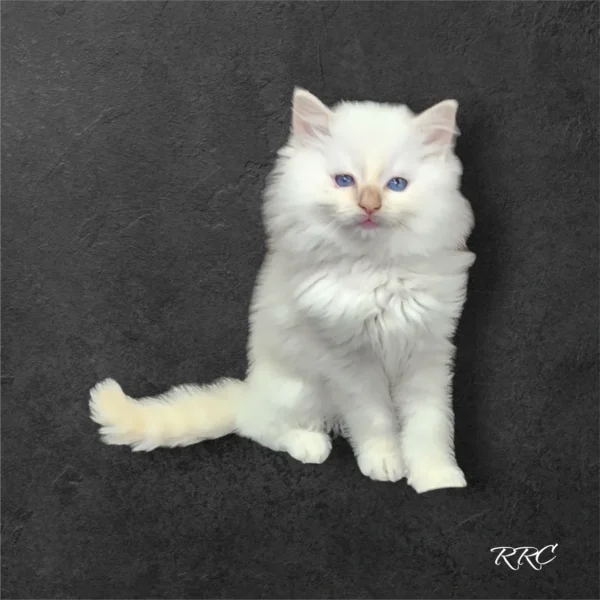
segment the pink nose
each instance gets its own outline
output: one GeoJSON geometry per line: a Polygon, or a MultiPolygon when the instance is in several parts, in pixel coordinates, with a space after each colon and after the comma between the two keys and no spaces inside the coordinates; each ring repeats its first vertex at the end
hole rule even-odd
{"type": "Polygon", "coordinates": [[[382,207],[382,201],[380,191],[377,189],[369,186],[362,191],[358,200],[358,205],[370,216],[382,207]]]}
{"type": "Polygon", "coordinates": [[[379,210],[379,207],[371,207],[367,206],[359,205],[366,214],[370,216],[379,210]]]}

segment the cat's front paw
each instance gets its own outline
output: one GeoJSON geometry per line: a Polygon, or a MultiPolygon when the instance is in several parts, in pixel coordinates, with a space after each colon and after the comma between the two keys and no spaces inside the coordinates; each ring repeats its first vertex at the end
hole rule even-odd
{"type": "Polygon", "coordinates": [[[422,493],[438,489],[451,488],[461,488],[466,486],[466,480],[462,471],[458,466],[446,463],[434,464],[429,463],[412,470],[408,478],[408,483],[414,488],[417,493],[422,493]]]}
{"type": "Polygon", "coordinates": [[[326,433],[297,429],[286,433],[282,443],[285,450],[295,459],[303,463],[319,464],[325,461],[330,453],[332,445],[330,437],[326,433]]]}
{"type": "Polygon", "coordinates": [[[404,471],[403,464],[399,448],[397,444],[387,441],[376,442],[360,450],[357,455],[357,460],[359,468],[364,475],[378,481],[387,481],[394,482],[398,481],[404,477],[404,471]]]}

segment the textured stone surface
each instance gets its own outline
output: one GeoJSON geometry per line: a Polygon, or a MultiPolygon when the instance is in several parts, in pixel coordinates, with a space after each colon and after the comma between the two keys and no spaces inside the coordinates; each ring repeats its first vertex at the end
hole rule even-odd
{"type": "Polygon", "coordinates": [[[598,598],[598,4],[586,2],[408,3],[2,2],[2,595],[6,598],[251,598],[255,597],[452,598],[598,598]],[[464,192],[472,200],[478,223],[469,245],[477,254],[466,312],[459,329],[456,385],[457,449],[471,487],[464,491],[440,491],[419,497],[403,483],[379,485],[361,476],[346,444],[339,442],[324,466],[307,466],[235,437],[184,449],[140,455],[101,444],[87,412],[87,390],[101,378],[113,375],[131,395],[154,394],[178,383],[244,374],[247,312],[252,285],[263,254],[260,193],[273,156],[287,135],[291,90],[297,83],[331,102],[344,98],[407,102],[416,111],[449,96],[459,99],[460,155],[465,165],[464,192]],[[542,545],[558,543],[557,558],[540,572],[496,566],[489,548],[501,545],[542,545]]]}

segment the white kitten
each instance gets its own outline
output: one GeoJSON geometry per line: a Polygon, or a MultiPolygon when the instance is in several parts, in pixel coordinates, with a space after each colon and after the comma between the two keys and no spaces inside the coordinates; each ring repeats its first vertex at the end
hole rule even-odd
{"type": "Polygon", "coordinates": [[[451,386],[454,348],[451,340],[465,299],[468,270],[475,258],[464,246],[473,225],[472,208],[459,191],[461,165],[454,153],[456,102],[448,99],[415,116],[406,106],[345,101],[330,109],[305,90],[296,89],[293,100],[293,121],[290,139],[279,155],[265,192],[264,215],[268,238],[268,252],[257,280],[251,308],[247,379],[243,382],[225,379],[208,386],[180,386],[161,396],[137,401],[125,395],[117,383],[108,379],[91,390],[91,412],[107,444],[128,444],[135,450],[151,450],[159,446],[179,446],[236,433],[307,463],[322,463],[331,451],[330,431],[337,430],[351,441],[361,472],[375,480],[396,481],[405,476],[417,492],[465,485],[465,479],[454,458],[451,386]]]}

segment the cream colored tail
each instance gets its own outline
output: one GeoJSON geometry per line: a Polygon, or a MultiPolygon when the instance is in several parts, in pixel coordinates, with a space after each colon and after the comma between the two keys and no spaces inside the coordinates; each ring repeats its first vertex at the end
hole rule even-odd
{"type": "Polygon", "coordinates": [[[172,447],[190,445],[204,440],[217,438],[234,432],[238,405],[241,399],[243,382],[238,380],[224,379],[207,386],[186,385],[173,388],[165,394],[136,400],[125,395],[118,383],[110,378],[98,383],[91,391],[90,406],[91,418],[101,426],[100,432],[105,443],[131,446],[134,451],[150,451],[160,446],[172,447]]]}

